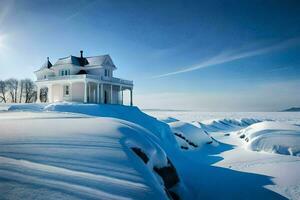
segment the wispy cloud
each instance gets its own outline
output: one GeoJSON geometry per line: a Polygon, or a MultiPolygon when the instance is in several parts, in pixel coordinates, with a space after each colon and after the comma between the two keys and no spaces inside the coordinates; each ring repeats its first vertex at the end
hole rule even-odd
{"type": "Polygon", "coordinates": [[[259,48],[246,51],[241,49],[232,51],[233,50],[222,52],[215,56],[214,56],[207,60],[194,65],[185,67],[179,70],[159,75],[152,77],[153,78],[160,78],[174,75],[189,72],[208,67],[233,61],[251,57],[259,55],[261,55],[280,50],[288,48],[292,46],[295,46],[300,44],[300,37],[294,37],[296,38],[292,38],[270,45],[259,48]]]}
{"type": "Polygon", "coordinates": [[[78,10],[73,13],[67,17],[63,20],[63,23],[67,22],[75,18],[79,15],[85,11],[89,8],[93,6],[97,1],[98,0],[92,0],[94,1],[90,1],[86,2],[86,4],[78,9],[78,10]]]}

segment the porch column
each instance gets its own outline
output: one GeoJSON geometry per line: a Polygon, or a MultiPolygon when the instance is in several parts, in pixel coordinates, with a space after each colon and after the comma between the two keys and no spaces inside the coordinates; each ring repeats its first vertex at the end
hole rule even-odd
{"type": "Polygon", "coordinates": [[[121,99],[120,104],[123,105],[123,87],[121,85],[120,87],[121,99]]]}
{"type": "Polygon", "coordinates": [[[41,103],[40,100],[40,88],[37,84],[37,97],[36,101],[37,103],[41,103]]]}
{"type": "Polygon", "coordinates": [[[91,100],[91,84],[88,84],[88,101],[90,104],[91,100]]]}
{"type": "Polygon", "coordinates": [[[112,99],[113,101],[112,97],[113,99],[113,94],[112,93],[113,89],[113,85],[111,85],[110,90],[110,101],[111,105],[113,102],[112,99]]]}
{"type": "Polygon", "coordinates": [[[47,93],[48,98],[48,102],[51,103],[53,102],[52,97],[52,85],[49,85],[47,86],[48,90],[48,95],[47,93]]]}
{"type": "Polygon", "coordinates": [[[84,103],[87,103],[87,82],[84,82],[84,103]]]}
{"type": "Polygon", "coordinates": [[[101,84],[101,89],[100,94],[101,92],[100,99],[100,103],[103,103],[104,102],[103,98],[104,94],[103,88],[103,84],[101,84]]]}
{"type": "Polygon", "coordinates": [[[97,103],[100,103],[101,100],[100,99],[99,89],[100,85],[101,84],[97,83],[97,98],[96,99],[97,103]]]}
{"type": "Polygon", "coordinates": [[[123,106],[124,104],[124,99],[123,88],[121,91],[121,100],[123,106]]]}
{"type": "Polygon", "coordinates": [[[130,92],[130,106],[133,106],[133,91],[131,87],[130,92]]]}

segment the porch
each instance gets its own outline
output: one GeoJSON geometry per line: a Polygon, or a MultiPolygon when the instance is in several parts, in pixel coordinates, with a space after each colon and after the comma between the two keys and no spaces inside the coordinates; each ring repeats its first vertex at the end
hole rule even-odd
{"type": "Polygon", "coordinates": [[[55,102],[67,101],[75,102],[112,104],[124,104],[124,93],[127,92],[129,97],[129,105],[133,105],[133,100],[132,96],[133,90],[133,86],[130,82],[122,81],[122,79],[108,79],[104,80],[85,75],[78,75],[74,76],[70,76],[58,77],[49,78],[45,80],[40,80],[36,82],[37,86],[37,91],[38,101],[41,101],[41,96],[43,91],[47,90],[47,97],[43,100],[50,103],[55,102]]]}

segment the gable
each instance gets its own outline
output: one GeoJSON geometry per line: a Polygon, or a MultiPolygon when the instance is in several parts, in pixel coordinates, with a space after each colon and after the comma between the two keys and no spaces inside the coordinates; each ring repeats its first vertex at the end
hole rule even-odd
{"type": "Polygon", "coordinates": [[[85,66],[107,66],[111,67],[116,68],[112,60],[109,55],[104,55],[100,56],[88,57],[86,59],[88,60],[89,64],[85,66]]]}

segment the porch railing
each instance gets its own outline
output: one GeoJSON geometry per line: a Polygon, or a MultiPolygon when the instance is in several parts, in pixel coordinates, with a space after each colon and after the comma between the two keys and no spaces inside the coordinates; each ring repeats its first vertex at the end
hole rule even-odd
{"type": "Polygon", "coordinates": [[[114,83],[130,85],[133,85],[133,81],[123,79],[112,77],[103,77],[95,75],[85,74],[81,74],[83,75],[75,75],[57,76],[48,76],[47,78],[41,79],[36,80],[39,81],[46,81],[51,80],[49,81],[56,80],[68,80],[73,79],[71,80],[78,79],[83,79],[87,78],[96,80],[101,81],[109,82],[114,83]]]}

